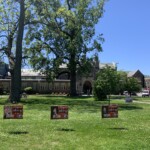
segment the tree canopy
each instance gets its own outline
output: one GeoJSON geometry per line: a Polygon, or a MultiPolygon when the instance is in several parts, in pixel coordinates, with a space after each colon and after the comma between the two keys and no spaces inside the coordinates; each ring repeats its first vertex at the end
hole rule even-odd
{"type": "Polygon", "coordinates": [[[117,92],[119,88],[119,84],[118,84],[120,80],[120,78],[116,70],[113,68],[109,66],[106,66],[106,68],[104,68],[98,72],[100,73],[97,74],[97,78],[94,85],[94,97],[99,100],[103,100],[107,98],[107,96],[108,96],[117,92]]]}
{"type": "Polygon", "coordinates": [[[103,15],[104,10],[103,9],[105,0],[82,0],[78,1],[66,0],[59,0],[55,1],[51,0],[38,1],[36,0],[24,1],[17,0],[13,1],[9,0],[5,1],[4,0],[0,0],[1,5],[0,8],[0,53],[1,57],[7,57],[9,63],[11,76],[12,76],[12,85],[11,89],[19,89],[12,92],[16,91],[18,92],[12,95],[18,95],[17,97],[18,99],[20,89],[21,91],[20,83],[21,83],[20,79],[22,59],[30,57],[30,62],[33,67],[44,72],[50,77],[55,77],[55,73],[57,73],[59,67],[62,63],[66,63],[69,71],[70,71],[70,86],[71,88],[70,93],[72,96],[76,95],[76,72],[81,69],[85,71],[89,68],[91,59],[87,58],[87,54],[94,51],[97,52],[102,51],[101,43],[103,42],[102,34],[98,34],[95,38],[95,26],[103,15]],[[24,43],[25,51],[22,51],[22,45],[23,35],[24,29],[26,33],[25,40],[26,42],[24,43]],[[19,81],[18,83],[19,87],[15,87],[15,81],[19,81]],[[20,77],[15,80],[15,76],[20,77]],[[29,25],[27,26],[24,28],[24,25],[29,25]]]}
{"type": "Polygon", "coordinates": [[[25,12],[24,4],[24,0],[19,1],[19,0],[14,1],[10,0],[4,1],[6,0],[0,0],[1,5],[0,6],[0,51],[1,57],[7,57],[7,58],[9,62],[9,70],[11,74],[11,82],[10,101],[12,102],[16,102],[20,101],[21,83],[21,75],[22,55],[22,44],[24,28],[25,12]]]}
{"type": "Polygon", "coordinates": [[[112,94],[123,94],[124,91],[128,91],[131,97],[131,93],[138,92],[141,90],[141,86],[139,82],[136,78],[132,77],[127,77],[127,73],[122,71],[118,71],[111,67],[107,66],[106,67],[99,71],[99,72],[95,81],[94,88],[94,96],[96,100],[104,100],[108,98],[106,97],[112,94]]]}
{"type": "Polygon", "coordinates": [[[30,29],[28,31],[26,35],[26,44],[28,44],[26,50],[26,54],[31,56],[30,62],[34,68],[43,71],[50,76],[52,76],[57,72],[58,68],[62,63],[66,63],[68,68],[70,72],[70,81],[71,79],[70,86],[71,88],[70,93],[72,96],[76,95],[76,73],[78,68],[82,67],[87,64],[88,59],[87,58],[87,53],[95,51],[102,51],[101,43],[103,42],[102,33],[95,37],[95,26],[103,15],[104,10],[103,9],[105,0],[82,0],[78,1],[74,0],[75,1],[69,0],[59,0],[55,1],[51,0],[39,1],[33,0],[34,5],[35,17],[34,24],[30,25],[30,29]]]}
{"type": "Polygon", "coordinates": [[[4,1],[6,0],[0,0],[0,33],[0,50],[1,58],[3,57],[7,57],[9,61],[10,67],[11,68],[13,68],[14,64],[15,44],[16,37],[18,25],[19,19],[19,4],[14,1],[10,0],[4,1]]]}
{"type": "Polygon", "coordinates": [[[128,78],[127,77],[127,81],[125,85],[125,90],[129,92],[129,93],[131,97],[131,94],[135,92],[139,92],[142,88],[137,79],[132,77],[128,78]]]}

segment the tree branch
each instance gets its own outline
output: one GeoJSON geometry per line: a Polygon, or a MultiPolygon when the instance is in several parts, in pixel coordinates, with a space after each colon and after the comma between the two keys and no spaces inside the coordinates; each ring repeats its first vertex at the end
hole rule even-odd
{"type": "Polygon", "coordinates": [[[46,47],[42,47],[44,48],[48,48],[57,56],[55,57],[62,58],[63,56],[64,59],[68,60],[70,59],[66,56],[64,56],[57,52],[57,50],[51,47],[50,44],[46,43],[46,42],[41,40],[41,39],[35,37],[37,40],[42,42],[46,47]]]}
{"type": "Polygon", "coordinates": [[[70,37],[72,37],[70,36],[72,35],[67,32],[63,30],[62,29],[58,24],[56,17],[55,16],[55,20],[57,27],[58,31],[59,30],[63,33],[70,37]]]}
{"type": "MultiPolygon", "coordinates": [[[[2,52],[0,56],[1,57],[5,55],[5,52],[2,52]]],[[[0,50],[1,52],[1,48],[0,50]]]]}
{"type": "Polygon", "coordinates": [[[2,48],[0,48],[0,52],[5,51],[8,49],[5,47],[2,48]]]}
{"type": "Polygon", "coordinates": [[[8,39],[9,38],[5,35],[1,35],[0,38],[4,37],[8,39]]]}
{"type": "Polygon", "coordinates": [[[23,56],[22,59],[25,59],[30,58],[32,57],[25,55],[27,56],[23,56]]]}
{"type": "Polygon", "coordinates": [[[71,10],[71,6],[70,5],[69,0],[67,0],[68,10],[71,10]]]}
{"type": "Polygon", "coordinates": [[[33,25],[38,24],[49,25],[41,21],[35,20],[31,21],[26,21],[24,25],[33,25]]]}

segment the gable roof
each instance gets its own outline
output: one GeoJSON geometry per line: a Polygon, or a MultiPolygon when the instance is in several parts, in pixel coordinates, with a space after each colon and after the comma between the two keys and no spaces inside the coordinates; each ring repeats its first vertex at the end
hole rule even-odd
{"type": "Polygon", "coordinates": [[[128,71],[127,77],[133,77],[137,71],[130,71],[129,73],[128,71]]]}
{"type": "Polygon", "coordinates": [[[139,70],[135,70],[137,71],[132,71],[128,72],[127,77],[132,77],[137,73],[138,73],[144,76],[139,70]]]}
{"type": "Polygon", "coordinates": [[[39,71],[35,71],[32,69],[21,69],[21,76],[43,76],[43,74],[39,71]]]}

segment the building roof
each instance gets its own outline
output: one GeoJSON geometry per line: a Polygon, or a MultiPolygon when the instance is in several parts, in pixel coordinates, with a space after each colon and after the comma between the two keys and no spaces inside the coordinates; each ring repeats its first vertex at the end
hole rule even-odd
{"type": "Polygon", "coordinates": [[[22,69],[21,72],[21,76],[45,76],[39,71],[35,71],[32,69],[22,69]]]}
{"type": "Polygon", "coordinates": [[[67,64],[64,63],[60,65],[59,68],[67,68],[67,64]]]}
{"type": "Polygon", "coordinates": [[[127,77],[132,77],[137,73],[139,73],[144,76],[139,70],[135,70],[137,71],[132,71],[128,72],[127,77]]]}
{"type": "Polygon", "coordinates": [[[112,62],[113,63],[99,63],[99,68],[102,69],[106,67],[107,66],[114,68],[118,67],[117,66],[116,63],[112,62]]]}
{"type": "Polygon", "coordinates": [[[128,72],[127,77],[131,77],[134,76],[137,71],[136,69],[136,71],[132,71],[128,72]]]}

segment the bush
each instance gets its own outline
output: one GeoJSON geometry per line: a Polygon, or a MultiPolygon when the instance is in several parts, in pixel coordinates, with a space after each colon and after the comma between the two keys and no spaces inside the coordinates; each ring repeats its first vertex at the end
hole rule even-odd
{"type": "Polygon", "coordinates": [[[25,92],[28,94],[32,94],[33,92],[33,91],[32,87],[27,87],[24,89],[24,93],[25,92]]]}
{"type": "Polygon", "coordinates": [[[95,85],[94,88],[94,96],[95,100],[97,100],[102,101],[107,99],[107,95],[104,90],[100,88],[100,87],[95,85]]]}
{"type": "Polygon", "coordinates": [[[94,96],[96,100],[103,100],[107,99],[107,95],[109,95],[115,93],[117,90],[118,92],[118,87],[119,79],[120,81],[119,75],[118,75],[116,70],[109,66],[105,66],[107,67],[103,69],[99,72],[98,72],[96,80],[94,86],[94,96]]]}
{"type": "Polygon", "coordinates": [[[3,92],[3,88],[0,88],[0,93],[2,96],[3,92]]]}

